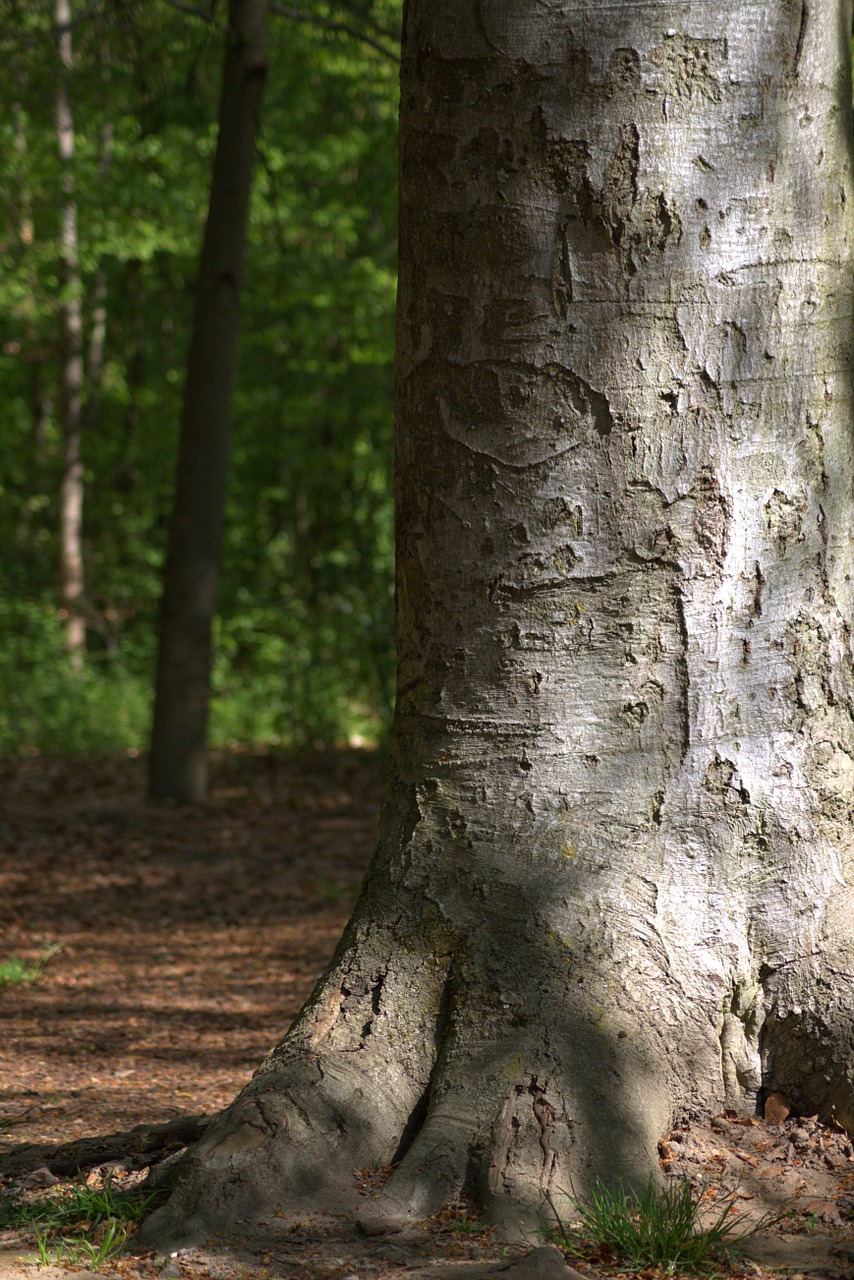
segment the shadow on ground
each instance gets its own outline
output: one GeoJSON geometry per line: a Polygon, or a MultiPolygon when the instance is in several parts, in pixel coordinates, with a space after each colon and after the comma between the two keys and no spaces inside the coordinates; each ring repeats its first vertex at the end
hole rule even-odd
{"type": "MultiPolygon", "coordinates": [[[[289,758],[262,752],[223,753],[214,763],[211,802],[203,808],[154,807],[144,803],[144,761],[134,757],[0,761],[4,809],[0,826],[0,961],[13,955],[35,967],[47,947],[60,946],[36,981],[0,987],[0,1175],[25,1190],[72,1177],[139,1179],[195,1139],[209,1117],[230,1102],[299,1010],[335,946],[351,909],[374,839],[382,787],[382,761],[370,752],[344,751],[289,758]]],[[[780,1126],[728,1114],[675,1131],[662,1142],[662,1161],[669,1172],[701,1186],[735,1189],[738,1208],[752,1216],[789,1207],[794,1214],[755,1242],[754,1278],[770,1275],[769,1267],[829,1280],[854,1276],[854,1151],[846,1137],[807,1118],[787,1117],[780,1126]]],[[[221,1241],[167,1260],[145,1253],[100,1266],[97,1273],[140,1280],[401,1280],[405,1277],[470,1280],[502,1271],[503,1280],[567,1280],[571,1273],[553,1251],[523,1260],[519,1248],[505,1249],[460,1202],[406,1235],[369,1239],[344,1222],[276,1220],[240,1247],[221,1241]]],[[[0,1280],[66,1280],[67,1268],[35,1269],[33,1241],[0,1231],[0,1280]]],[[[623,1274],[604,1259],[585,1258],[575,1264],[588,1277],[623,1274]]],[[[362,1171],[365,1198],[376,1191],[371,1171],[362,1171]]]]}

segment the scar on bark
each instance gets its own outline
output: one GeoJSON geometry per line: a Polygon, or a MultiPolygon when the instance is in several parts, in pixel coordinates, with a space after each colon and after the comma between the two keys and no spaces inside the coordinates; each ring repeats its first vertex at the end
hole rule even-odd
{"type": "Polygon", "coordinates": [[[800,65],[809,15],[807,4],[802,1],[800,23],[793,60],[792,73],[795,78],[799,77],[800,69],[800,65]]]}

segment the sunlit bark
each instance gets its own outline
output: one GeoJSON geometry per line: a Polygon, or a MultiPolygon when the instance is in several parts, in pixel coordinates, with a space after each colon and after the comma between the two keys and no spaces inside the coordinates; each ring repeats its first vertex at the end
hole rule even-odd
{"type": "Polygon", "coordinates": [[[401,95],[402,205],[398,348],[398,688],[393,750],[377,850],[359,903],[332,965],[289,1034],[189,1157],[170,1206],[150,1230],[170,1238],[296,1206],[349,1207],[392,1228],[425,1214],[466,1187],[511,1231],[592,1177],[648,1177],[660,1135],[675,1118],[761,1104],[766,1089],[783,1091],[795,1107],[854,1124],[852,880],[852,363],[850,7],[836,0],[698,3],[509,0],[501,4],[408,2],[401,95]],[[353,1193],[353,1168],[399,1161],[380,1203],[366,1207],[353,1193]]]}

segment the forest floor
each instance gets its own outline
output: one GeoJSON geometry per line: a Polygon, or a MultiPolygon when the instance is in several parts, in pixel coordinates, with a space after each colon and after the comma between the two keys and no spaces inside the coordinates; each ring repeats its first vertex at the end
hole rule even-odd
{"type": "MultiPolygon", "coordinates": [[[[374,836],[381,793],[381,763],[372,752],[316,752],[293,758],[262,752],[224,752],[214,761],[210,803],[197,809],[144,803],[144,761],[128,756],[0,761],[0,1198],[53,1196],[72,1184],[125,1186],[201,1130],[206,1119],[231,1100],[298,1011],[328,959],[352,907],[374,836]]],[[[750,1260],[717,1272],[763,1278],[782,1273],[832,1279],[854,1276],[854,1149],[847,1136],[809,1118],[777,1116],[779,1123],[729,1113],[675,1130],[661,1142],[662,1165],[719,1198],[728,1190],[749,1221],[786,1209],[785,1219],[754,1237],[750,1260]]],[[[574,1274],[554,1249],[503,1245],[459,1202],[404,1236],[367,1238],[345,1223],[312,1219],[271,1225],[262,1237],[236,1244],[223,1241],[167,1259],[139,1249],[95,1266],[98,1275],[136,1280],[414,1280],[569,1280],[574,1274]]],[[[33,1236],[18,1226],[0,1230],[0,1280],[64,1280],[72,1271],[88,1280],[94,1264],[77,1256],[55,1265],[40,1265],[33,1236]]],[[[587,1278],[624,1275],[607,1251],[589,1251],[572,1265],[587,1278]]]]}

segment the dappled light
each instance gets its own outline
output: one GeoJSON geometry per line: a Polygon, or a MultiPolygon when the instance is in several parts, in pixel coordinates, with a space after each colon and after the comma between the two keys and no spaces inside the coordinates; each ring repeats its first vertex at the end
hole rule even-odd
{"type": "Polygon", "coordinates": [[[190,1114],[214,1112],[230,1101],[294,1017],[329,958],[347,919],[375,836],[382,766],[375,752],[308,753],[291,761],[265,751],[220,752],[214,760],[211,804],[204,809],[147,806],[141,798],[144,761],[123,756],[30,760],[0,765],[4,806],[0,837],[0,960],[16,955],[35,965],[47,946],[58,948],[36,981],[0,986],[6,1029],[0,1048],[0,1120],[21,1116],[0,1138],[7,1155],[22,1142],[52,1145],[190,1114]]]}
{"type": "MultiPolygon", "coordinates": [[[[112,1179],[116,1189],[138,1185],[140,1174],[200,1136],[213,1113],[229,1103],[297,1012],[328,960],[352,906],[373,839],[381,794],[382,760],[373,752],[313,752],[292,759],[259,749],[216,753],[210,804],[202,809],[140,803],[144,761],[124,754],[75,759],[33,757],[0,765],[0,782],[6,802],[0,836],[0,921],[5,945],[0,961],[0,1010],[6,1031],[0,1048],[0,1169],[13,1186],[31,1186],[47,1197],[51,1180],[99,1188],[112,1179]],[[20,958],[27,981],[4,981],[8,956],[20,958]]],[[[721,1197],[732,1193],[741,1227],[798,1206],[799,1218],[765,1237],[757,1254],[774,1264],[823,1262],[828,1276],[845,1274],[849,1256],[841,1239],[850,1212],[854,1155],[844,1135],[781,1112],[772,1125],[743,1116],[684,1126],[661,1140],[661,1169],[692,1180],[704,1214],[718,1212],[721,1197]]],[[[388,1273],[400,1266],[456,1269],[475,1260],[507,1265],[507,1250],[470,1199],[452,1200],[408,1237],[361,1237],[345,1224],[319,1218],[273,1221],[254,1242],[181,1252],[181,1275],[268,1276],[270,1267],[312,1267],[321,1280],[366,1269],[388,1273]]],[[[578,1266],[610,1274],[608,1249],[574,1230],[567,1240],[578,1266]]],[[[354,1184],[368,1215],[394,1170],[373,1166],[353,1171],[354,1184]]],[[[564,1263],[546,1248],[537,1258],[542,1280],[559,1280],[564,1263]]],[[[134,1263],[137,1280],[157,1273],[145,1252],[134,1263]]],[[[0,1259],[19,1234],[0,1228],[0,1259]]],[[[98,1267],[128,1274],[129,1258],[98,1267]]]]}
{"type": "Polygon", "coordinates": [[[8,73],[0,92],[0,329],[0,1280],[65,1280],[80,1268],[92,1280],[589,1280],[771,1279],[775,1268],[839,1280],[854,1274],[854,434],[854,127],[851,94],[851,0],[315,0],[296,9],[273,0],[51,0],[10,7],[0,35],[8,73]]]}

